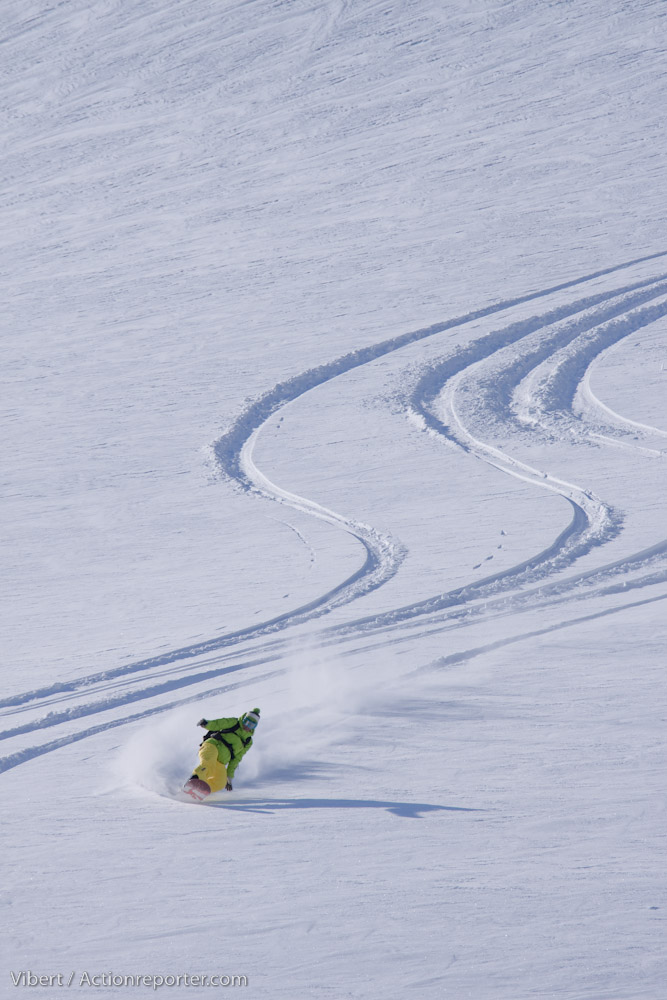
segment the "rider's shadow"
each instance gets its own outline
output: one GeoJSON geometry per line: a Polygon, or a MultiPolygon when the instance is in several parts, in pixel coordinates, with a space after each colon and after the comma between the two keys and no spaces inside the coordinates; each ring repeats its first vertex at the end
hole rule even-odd
{"type": "Polygon", "coordinates": [[[237,811],[271,814],[281,810],[290,809],[381,809],[404,818],[421,818],[426,813],[439,811],[450,812],[478,812],[485,811],[473,808],[409,802],[396,802],[377,800],[351,799],[283,798],[255,797],[240,800],[220,799],[207,799],[204,804],[208,807],[237,811]]]}

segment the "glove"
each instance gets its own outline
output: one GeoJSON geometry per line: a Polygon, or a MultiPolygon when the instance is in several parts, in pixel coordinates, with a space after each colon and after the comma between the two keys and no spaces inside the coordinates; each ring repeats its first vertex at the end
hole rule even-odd
{"type": "Polygon", "coordinates": [[[205,728],[207,728],[208,724],[207,719],[203,718],[198,721],[197,726],[205,728]]]}
{"type": "Polygon", "coordinates": [[[227,781],[225,788],[226,791],[230,791],[230,793],[233,789],[233,787],[231,781],[227,781]]]}

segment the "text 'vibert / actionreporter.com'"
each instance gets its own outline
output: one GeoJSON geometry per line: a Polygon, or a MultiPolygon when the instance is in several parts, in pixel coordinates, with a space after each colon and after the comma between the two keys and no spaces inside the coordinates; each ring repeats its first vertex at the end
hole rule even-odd
{"type": "Polygon", "coordinates": [[[111,972],[101,973],[79,972],[43,974],[32,971],[10,972],[13,986],[18,988],[61,987],[67,988],[82,987],[94,988],[107,987],[143,987],[154,990],[176,987],[186,988],[209,987],[248,987],[248,978],[242,975],[206,974],[118,974],[111,972]]]}

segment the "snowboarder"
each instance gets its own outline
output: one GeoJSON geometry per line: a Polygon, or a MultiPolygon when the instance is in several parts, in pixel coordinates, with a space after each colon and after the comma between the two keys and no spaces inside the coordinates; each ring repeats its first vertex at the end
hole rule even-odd
{"type": "Polygon", "coordinates": [[[184,791],[192,797],[200,801],[211,793],[224,788],[228,791],[232,791],[232,778],[241,759],[253,744],[252,735],[259,721],[260,709],[255,708],[238,718],[200,719],[197,725],[207,729],[199,750],[200,763],[184,786],[184,791]]]}

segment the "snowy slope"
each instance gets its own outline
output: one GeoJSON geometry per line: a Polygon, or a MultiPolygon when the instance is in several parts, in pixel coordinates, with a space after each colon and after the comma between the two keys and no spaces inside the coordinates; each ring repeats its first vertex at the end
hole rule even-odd
{"type": "MultiPolygon", "coordinates": [[[[2,339],[4,685],[0,697],[4,851],[1,998],[31,987],[27,975],[60,976],[80,996],[142,996],[156,984],[113,985],[105,976],[246,976],[253,997],[473,997],[482,1000],[658,1000],[665,995],[664,691],[667,579],[665,515],[667,271],[664,200],[667,13],[661,0],[560,2],[278,0],[61,3],[7,0],[2,9],[2,339]],[[197,756],[197,718],[239,713],[260,704],[263,719],[232,793],[195,808],[177,795],[197,756]]],[[[159,990],[180,998],[211,990],[182,980],[159,990]]],[[[60,996],[59,982],[32,991],[60,996]]]]}

